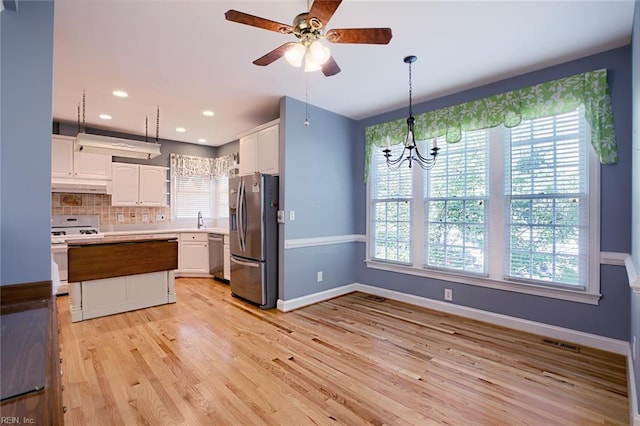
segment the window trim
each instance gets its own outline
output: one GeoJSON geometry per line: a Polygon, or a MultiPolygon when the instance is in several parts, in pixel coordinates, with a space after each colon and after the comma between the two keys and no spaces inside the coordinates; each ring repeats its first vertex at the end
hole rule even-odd
{"type": "MultiPolygon", "coordinates": [[[[587,245],[588,271],[587,288],[578,290],[564,287],[538,285],[525,282],[510,281],[481,275],[459,273],[451,271],[423,268],[421,262],[417,262],[414,254],[413,265],[405,265],[371,259],[371,234],[367,232],[365,246],[365,262],[368,268],[417,276],[458,283],[539,296],[594,305],[598,305],[601,297],[600,288],[600,198],[601,194],[600,181],[601,166],[590,142],[590,126],[586,121],[586,141],[588,148],[587,162],[588,176],[589,212],[589,241],[587,245]]],[[[370,196],[372,182],[368,180],[366,186],[367,195],[366,206],[366,227],[368,231],[372,229],[370,196]]],[[[498,173],[489,173],[490,200],[504,199],[503,195],[497,198],[492,198],[498,182],[493,180],[504,180],[502,176],[495,177],[498,173]]],[[[502,146],[504,141],[503,136],[496,134],[504,132],[501,125],[491,130],[490,143],[502,146]]],[[[489,157],[491,171],[494,166],[494,161],[501,160],[495,154],[493,145],[489,157]]],[[[498,209],[493,205],[489,218],[494,214],[503,214],[504,209],[498,209]]],[[[492,262],[489,258],[488,271],[491,272],[492,262]]],[[[497,253],[504,253],[504,241],[501,248],[497,253]]],[[[504,158],[504,153],[501,147],[500,152],[504,158]]],[[[498,241],[493,237],[489,242],[498,241]]],[[[414,173],[414,191],[416,178],[414,173]]],[[[493,254],[495,248],[491,246],[493,254]]],[[[501,226],[500,233],[504,230],[501,226]]]]}

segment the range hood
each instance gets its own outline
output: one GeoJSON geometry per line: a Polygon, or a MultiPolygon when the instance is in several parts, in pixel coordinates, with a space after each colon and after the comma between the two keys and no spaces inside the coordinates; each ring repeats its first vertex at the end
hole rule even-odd
{"type": "Polygon", "coordinates": [[[149,159],[154,158],[160,155],[160,144],[125,139],[99,135],[83,133],[78,133],[74,143],[75,150],[85,153],[103,154],[108,155],[123,157],[143,159],[149,159]]]}
{"type": "Polygon", "coordinates": [[[98,194],[106,194],[110,193],[109,182],[100,180],[76,179],[59,179],[53,178],[51,185],[51,192],[73,193],[98,194]]]}

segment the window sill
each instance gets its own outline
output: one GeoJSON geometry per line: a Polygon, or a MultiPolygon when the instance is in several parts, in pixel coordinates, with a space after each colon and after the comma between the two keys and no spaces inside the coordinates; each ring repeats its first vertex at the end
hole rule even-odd
{"type": "Polygon", "coordinates": [[[400,265],[368,260],[366,260],[367,267],[387,271],[418,276],[435,279],[495,289],[539,296],[595,305],[598,305],[601,294],[567,289],[550,288],[532,285],[524,283],[515,283],[506,281],[446,272],[416,268],[409,266],[400,265]]]}

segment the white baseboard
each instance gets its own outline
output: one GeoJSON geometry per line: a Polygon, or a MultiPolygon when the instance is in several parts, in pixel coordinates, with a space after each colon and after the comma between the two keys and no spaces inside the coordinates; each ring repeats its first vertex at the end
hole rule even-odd
{"type": "Polygon", "coordinates": [[[297,298],[285,301],[281,299],[278,299],[277,304],[277,309],[283,312],[287,312],[327,300],[353,292],[358,291],[355,283],[347,285],[304,296],[297,298]]]}
{"type": "Polygon", "coordinates": [[[279,299],[277,305],[279,310],[286,312],[356,291],[362,292],[452,314],[543,336],[553,338],[618,354],[627,356],[629,349],[628,342],[542,323],[476,309],[450,303],[358,283],[354,283],[336,288],[284,301],[279,299]]]}

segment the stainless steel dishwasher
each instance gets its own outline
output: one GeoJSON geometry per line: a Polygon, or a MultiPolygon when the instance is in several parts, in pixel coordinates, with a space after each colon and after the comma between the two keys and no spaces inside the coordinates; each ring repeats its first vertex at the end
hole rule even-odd
{"type": "Polygon", "coordinates": [[[222,234],[209,233],[208,239],[209,241],[209,264],[210,274],[219,281],[228,282],[224,277],[224,238],[222,234]]]}

